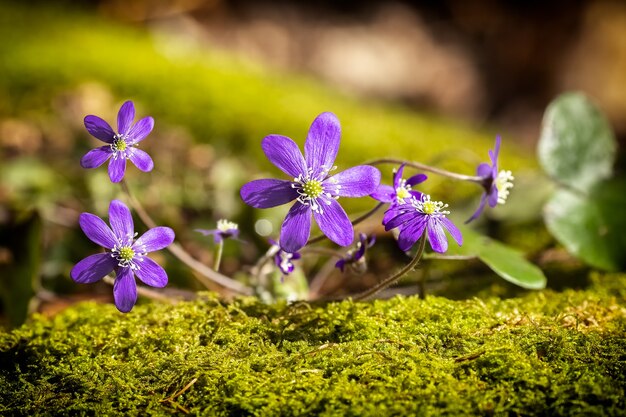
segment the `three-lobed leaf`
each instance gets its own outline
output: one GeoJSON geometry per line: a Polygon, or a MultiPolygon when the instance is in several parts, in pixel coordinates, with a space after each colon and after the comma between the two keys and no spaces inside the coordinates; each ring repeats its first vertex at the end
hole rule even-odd
{"type": "Polygon", "coordinates": [[[544,217],[549,231],[564,245],[567,250],[593,267],[611,271],[615,271],[626,268],[626,218],[623,213],[623,209],[626,205],[626,179],[620,179],[600,183],[587,195],[564,189],[557,192],[549,201],[544,210],[544,217]]]}
{"type": "Polygon", "coordinates": [[[560,183],[581,191],[589,191],[594,185],[603,180],[611,177],[616,155],[616,141],[611,127],[603,113],[584,95],[580,93],[566,93],[556,98],[548,107],[544,115],[541,134],[538,146],[538,157],[543,168],[550,177],[560,183]]]}

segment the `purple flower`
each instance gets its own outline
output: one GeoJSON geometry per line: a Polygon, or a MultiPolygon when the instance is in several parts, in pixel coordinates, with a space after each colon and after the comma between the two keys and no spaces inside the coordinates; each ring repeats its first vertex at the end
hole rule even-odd
{"type": "Polygon", "coordinates": [[[357,273],[364,273],[366,269],[365,257],[364,256],[367,249],[372,247],[375,243],[376,239],[374,235],[372,235],[368,242],[367,234],[361,233],[359,235],[359,242],[357,242],[355,249],[349,250],[343,258],[336,262],[335,267],[339,268],[343,273],[346,266],[347,266],[357,273]]]}
{"type": "Polygon", "coordinates": [[[301,254],[298,252],[291,253],[286,251],[282,249],[278,243],[271,239],[269,241],[272,246],[268,251],[267,256],[273,256],[275,265],[277,266],[284,276],[288,275],[294,271],[295,267],[293,261],[301,258],[301,254]]]}
{"type": "Polygon", "coordinates": [[[132,101],[126,101],[119,110],[117,118],[118,133],[115,133],[108,123],[99,117],[92,115],[86,116],[84,120],[85,127],[91,135],[108,144],[90,151],[81,158],[81,166],[85,168],[97,168],[110,159],[108,170],[110,180],[115,183],[119,182],[123,179],[126,168],[126,160],[130,159],[137,168],[145,172],[151,171],[154,166],[152,159],[147,153],[137,148],[138,143],[144,139],[153,129],[154,121],[152,117],[146,117],[133,124],[135,116],[135,109],[132,101]]]}
{"type": "Polygon", "coordinates": [[[74,266],[70,274],[73,280],[79,283],[94,283],[113,271],[116,275],[113,291],[116,308],[122,312],[130,312],[137,300],[137,291],[134,274],[145,284],[154,287],[164,287],[168,281],[167,275],[163,268],[145,255],[150,252],[163,249],[174,241],[174,231],[167,227],[158,227],[150,229],[137,239],[130,210],[120,200],[112,200],[109,207],[109,217],[110,227],[100,218],[93,214],[87,213],[82,213],[79,218],[80,227],[90,240],[104,247],[108,251],[86,257],[74,266]]]}
{"type": "Polygon", "coordinates": [[[396,171],[394,169],[393,186],[380,184],[371,197],[384,203],[390,203],[389,210],[386,211],[383,220],[383,226],[394,216],[395,210],[399,205],[403,204],[412,196],[417,198],[421,198],[422,193],[418,191],[412,190],[412,187],[425,181],[428,177],[424,174],[418,174],[413,176],[408,179],[403,179],[402,176],[405,164],[402,164],[396,171]]]}
{"type": "Polygon", "coordinates": [[[304,158],[295,142],[285,136],[269,135],[262,140],[262,147],[268,159],[293,180],[262,179],[249,182],[242,187],[240,193],[244,203],[256,208],[268,208],[280,205],[296,200],[283,222],[280,235],[280,242],[282,249],[289,253],[295,253],[307,243],[310,234],[312,214],[322,232],[332,241],[342,246],[350,245],[354,239],[353,227],[346,213],[337,201],[338,197],[363,197],[372,193],[380,183],[380,172],[372,166],[357,166],[331,176],[328,174],[337,167],[333,166],[339,147],[341,131],[339,121],[334,114],[327,112],[321,114],[313,121],[306,140],[304,158]]]}
{"type": "Polygon", "coordinates": [[[446,251],[448,247],[447,239],[444,229],[450,233],[459,246],[462,244],[462,237],[461,233],[451,221],[445,216],[449,214],[449,211],[444,210],[448,205],[438,201],[431,201],[430,195],[422,195],[421,198],[411,197],[408,201],[397,208],[396,214],[385,226],[385,230],[389,230],[398,227],[400,231],[398,238],[398,243],[401,250],[408,251],[418,240],[426,229],[429,242],[432,249],[436,252],[442,253],[446,251]]]}
{"type": "Polygon", "coordinates": [[[228,238],[237,238],[239,234],[238,224],[224,219],[217,220],[217,229],[206,230],[204,229],[196,229],[195,231],[199,232],[206,236],[209,235],[214,235],[214,243],[220,243],[224,240],[228,238]]]}
{"type": "Polygon", "coordinates": [[[481,197],[481,201],[477,210],[465,223],[469,223],[479,217],[483,210],[487,202],[492,208],[499,204],[505,204],[513,184],[514,178],[510,170],[502,170],[498,173],[498,160],[501,141],[501,137],[497,135],[494,150],[489,150],[489,154],[492,164],[482,163],[477,167],[477,176],[484,178],[482,184],[485,190],[481,197]]]}

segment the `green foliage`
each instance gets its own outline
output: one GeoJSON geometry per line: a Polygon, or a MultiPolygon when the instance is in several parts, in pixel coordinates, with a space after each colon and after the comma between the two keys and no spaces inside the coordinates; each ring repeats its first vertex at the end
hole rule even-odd
{"type": "Polygon", "coordinates": [[[572,188],[583,191],[589,191],[596,184],[612,175],[617,146],[614,134],[612,129],[603,113],[584,95],[579,93],[566,93],[555,99],[548,107],[544,115],[542,132],[538,147],[538,153],[541,164],[546,173],[558,182],[572,188]]]}
{"type": "Polygon", "coordinates": [[[587,263],[598,268],[615,271],[626,268],[626,219],[622,209],[626,206],[626,179],[606,181],[595,186],[587,196],[568,190],[560,190],[551,199],[545,207],[545,218],[547,226],[553,235],[571,252],[587,263]]]}
{"type": "Polygon", "coordinates": [[[623,233],[626,227],[626,222],[621,209],[626,203],[626,182],[625,178],[611,179],[617,145],[613,132],[604,115],[582,94],[567,93],[557,98],[549,106],[544,117],[541,139],[538,146],[540,159],[544,169],[561,187],[550,199],[544,209],[544,219],[549,230],[570,252],[593,267],[613,271],[626,269],[626,240],[623,233]]]}
{"type": "Polygon", "coordinates": [[[623,415],[626,404],[626,340],[623,335],[626,328],[626,276],[595,276],[596,284],[592,290],[532,293],[520,299],[452,301],[436,297],[421,300],[415,297],[365,303],[346,301],[317,306],[304,303],[288,305],[265,305],[253,299],[241,299],[225,305],[209,295],[179,305],[145,304],[136,306],[131,314],[120,314],[112,305],[80,304],[49,320],[39,316],[22,328],[0,336],[0,412],[4,415],[50,415],[61,414],[114,415],[169,415],[175,412],[197,415],[237,416],[246,415],[552,415],[623,415]]]}
{"type": "MultiPolygon", "coordinates": [[[[39,213],[35,211],[19,212],[19,218],[15,220],[11,228],[0,228],[0,245],[7,253],[10,258],[8,262],[0,262],[0,296],[9,325],[18,326],[24,323],[31,312],[31,300],[41,285],[40,278],[42,223],[39,213]]],[[[14,211],[11,215],[18,216],[14,211]]]]}
{"type": "Polygon", "coordinates": [[[537,267],[524,258],[523,254],[516,250],[502,243],[482,235],[465,226],[459,226],[463,236],[463,246],[451,245],[447,254],[452,255],[464,255],[477,257],[497,274],[504,279],[523,288],[532,289],[541,289],[545,288],[547,280],[543,272],[537,267]]]}

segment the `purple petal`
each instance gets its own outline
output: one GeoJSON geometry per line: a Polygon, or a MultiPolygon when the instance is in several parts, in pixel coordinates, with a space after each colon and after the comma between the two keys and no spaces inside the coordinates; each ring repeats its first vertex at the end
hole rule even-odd
{"type": "Polygon", "coordinates": [[[488,200],[489,206],[493,208],[497,205],[498,199],[498,190],[494,183],[492,186],[488,196],[488,200]]]}
{"type": "Polygon", "coordinates": [[[174,241],[175,235],[174,231],[168,227],[155,227],[147,231],[140,237],[136,241],[133,246],[133,247],[141,250],[146,253],[156,251],[164,248],[171,244],[174,241]]]}
{"type": "Polygon", "coordinates": [[[135,117],[135,109],[134,105],[132,101],[126,101],[121,107],[117,115],[118,131],[119,135],[127,135],[131,127],[133,121],[135,117]]]}
{"type": "Polygon", "coordinates": [[[143,257],[139,264],[140,268],[135,271],[136,276],[145,284],[150,286],[155,287],[161,288],[166,286],[168,282],[168,277],[164,269],[154,261],[147,257],[143,257]]]}
{"type": "Polygon", "coordinates": [[[282,225],[279,241],[282,249],[287,252],[294,253],[304,246],[309,239],[311,226],[311,210],[309,206],[300,203],[296,203],[290,209],[282,225]]]}
{"type": "Polygon", "coordinates": [[[292,186],[290,181],[274,179],[260,179],[249,182],[242,187],[240,191],[241,197],[246,204],[256,208],[268,208],[278,206],[290,202],[298,197],[298,193],[292,186]]]}
{"type": "Polygon", "coordinates": [[[131,127],[127,135],[129,145],[137,144],[150,134],[153,129],[154,125],[154,119],[151,117],[146,117],[141,119],[135,124],[131,127]]]}
{"type": "Polygon", "coordinates": [[[494,167],[497,167],[498,158],[501,144],[501,136],[497,134],[496,139],[495,146],[492,157],[492,162],[494,167]]]}
{"type": "Polygon", "coordinates": [[[128,207],[122,202],[118,200],[111,200],[109,208],[109,222],[113,231],[116,236],[124,241],[129,241],[134,236],[134,225],[131,213],[128,207]]]}
{"type": "Polygon", "coordinates": [[[106,223],[102,219],[95,215],[90,213],[82,213],[79,217],[79,225],[88,238],[95,243],[105,248],[110,249],[114,247],[118,242],[116,236],[106,223]]]}
{"type": "Polygon", "coordinates": [[[412,196],[418,200],[421,200],[424,194],[418,191],[414,190],[410,190],[409,193],[412,196]]]}
{"type": "Polygon", "coordinates": [[[306,163],[302,154],[296,143],[288,137],[277,135],[269,135],[264,138],[262,142],[262,148],[265,154],[270,161],[285,173],[295,178],[307,172],[307,168],[306,163]]]}
{"type": "Polygon", "coordinates": [[[109,163],[108,170],[109,175],[110,179],[113,183],[117,183],[121,181],[124,176],[126,168],[126,158],[117,156],[117,157],[111,158],[109,163]]]}
{"type": "Polygon", "coordinates": [[[135,148],[130,152],[130,159],[133,164],[140,170],[144,172],[150,172],[154,168],[154,164],[152,159],[149,154],[142,150],[135,148]]]}
{"type": "Polygon", "coordinates": [[[420,218],[424,216],[424,215],[418,212],[413,209],[405,210],[400,206],[396,206],[390,208],[386,213],[390,212],[394,214],[393,218],[389,219],[385,224],[385,230],[388,231],[392,229],[400,226],[404,223],[408,221],[412,222],[418,220],[413,218],[420,218]]]}
{"type": "Polygon", "coordinates": [[[432,216],[428,218],[428,223],[427,227],[428,237],[431,247],[435,252],[443,253],[447,251],[448,245],[447,238],[444,230],[440,223],[440,219],[432,216]]]}
{"type": "Polygon", "coordinates": [[[483,177],[487,178],[492,176],[492,168],[489,164],[483,163],[481,163],[477,168],[477,176],[483,177]]]}
{"type": "Polygon", "coordinates": [[[463,238],[461,233],[459,229],[447,218],[445,217],[440,218],[441,222],[441,223],[445,229],[449,232],[458,245],[461,246],[463,242],[463,238]]]}
{"type": "Polygon", "coordinates": [[[353,243],[354,237],[354,232],[353,227],[346,213],[339,203],[334,199],[329,199],[320,201],[320,210],[313,213],[316,221],[321,231],[332,241],[341,246],[347,246],[353,243]]]}
{"type": "Polygon", "coordinates": [[[132,268],[120,268],[117,272],[117,276],[114,283],[113,291],[115,304],[118,310],[125,313],[130,311],[136,303],[137,297],[137,289],[132,268]]]}
{"type": "Polygon", "coordinates": [[[108,123],[99,117],[94,115],[89,115],[84,118],[84,123],[85,127],[90,134],[96,138],[102,141],[111,144],[116,133],[112,129],[108,123]]]}
{"type": "Polygon", "coordinates": [[[108,274],[112,272],[116,265],[116,260],[112,257],[110,253],[98,253],[87,257],[78,262],[72,269],[70,273],[71,278],[76,282],[85,284],[95,282],[101,279],[108,274]]]}
{"type": "Polygon", "coordinates": [[[326,112],[319,115],[313,122],[309,130],[305,145],[305,159],[309,168],[313,169],[313,176],[316,176],[324,170],[330,170],[333,166],[339,147],[341,133],[341,129],[339,121],[333,113],[326,112]]]}
{"type": "Polygon", "coordinates": [[[427,180],[427,175],[423,174],[416,174],[408,179],[406,183],[412,187],[421,183],[427,180]]]}
{"type": "Polygon", "coordinates": [[[391,203],[394,201],[396,193],[394,188],[388,185],[379,185],[377,188],[370,196],[376,200],[380,201],[384,203],[391,203]]]}
{"type": "Polygon", "coordinates": [[[324,181],[324,185],[329,185],[330,189],[336,186],[340,187],[337,194],[344,197],[362,197],[367,196],[374,192],[379,185],[381,175],[379,170],[374,167],[366,165],[363,165],[350,168],[339,173],[324,181]]]}
{"type": "Polygon", "coordinates": [[[112,155],[112,151],[110,146],[103,146],[98,148],[91,150],[84,155],[81,159],[80,163],[82,167],[86,169],[95,168],[100,166],[109,159],[112,155]]]}
{"type": "Polygon", "coordinates": [[[406,251],[410,250],[413,246],[423,234],[425,227],[426,229],[427,221],[426,216],[420,216],[415,219],[415,222],[407,223],[406,227],[401,228],[398,238],[398,245],[401,250],[406,251]]]}
{"type": "Polygon", "coordinates": [[[467,224],[472,221],[479,217],[480,215],[484,209],[487,200],[487,196],[484,192],[481,197],[480,203],[479,206],[472,216],[467,220],[466,219],[465,224],[467,224]]]}
{"type": "Polygon", "coordinates": [[[400,166],[394,174],[393,179],[393,188],[395,189],[399,187],[402,179],[404,167],[405,167],[405,164],[401,164],[400,166]]]}

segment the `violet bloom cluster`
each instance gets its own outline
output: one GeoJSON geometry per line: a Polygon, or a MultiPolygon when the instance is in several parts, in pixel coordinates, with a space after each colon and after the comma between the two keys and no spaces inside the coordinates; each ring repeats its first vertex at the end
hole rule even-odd
{"type": "Polygon", "coordinates": [[[376,240],[375,236],[373,235],[368,239],[367,235],[363,233],[359,233],[359,240],[355,248],[348,251],[345,256],[336,262],[335,266],[343,272],[347,266],[353,271],[357,273],[364,273],[366,270],[366,263],[365,256],[367,249],[371,248],[375,244],[376,240]]]}
{"type": "Polygon", "coordinates": [[[411,197],[421,198],[422,193],[411,188],[427,180],[426,174],[417,174],[407,179],[403,179],[404,163],[396,170],[394,170],[393,182],[393,186],[382,184],[377,188],[375,192],[371,194],[371,197],[381,202],[390,204],[389,209],[385,214],[383,220],[383,224],[387,223],[395,213],[394,209],[403,204],[411,197]]]}
{"type": "Polygon", "coordinates": [[[295,266],[292,262],[301,258],[301,254],[298,252],[291,253],[286,251],[282,249],[278,243],[271,239],[268,242],[272,245],[268,251],[267,256],[273,257],[274,263],[276,267],[280,270],[283,275],[283,277],[290,274],[295,270],[295,266]]]}
{"type": "Polygon", "coordinates": [[[505,204],[510,192],[509,190],[513,187],[513,182],[514,178],[510,170],[505,170],[498,171],[498,160],[501,141],[501,137],[497,135],[494,150],[489,150],[489,154],[491,161],[491,165],[484,163],[480,164],[477,168],[477,176],[484,178],[482,184],[485,190],[481,197],[481,200],[477,211],[465,222],[468,223],[478,218],[484,209],[487,202],[492,209],[498,204],[505,204]]]}
{"type": "Polygon", "coordinates": [[[132,101],[126,101],[121,107],[117,116],[118,133],[115,133],[108,123],[96,115],[89,115],[85,117],[84,122],[86,129],[91,135],[107,144],[90,151],[81,158],[81,166],[85,168],[97,168],[109,160],[108,172],[111,181],[115,183],[119,182],[124,178],[126,167],[126,160],[129,159],[141,171],[148,172],[152,170],[154,166],[152,159],[147,153],[137,148],[138,143],[144,139],[153,130],[154,122],[153,117],[146,117],[133,124],[135,116],[135,108],[132,101]]]}
{"type": "Polygon", "coordinates": [[[398,243],[401,250],[408,251],[422,236],[426,232],[431,247],[433,251],[441,253],[446,252],[448,248],[448,241],[444,230],[448,231],[460,247],[463,240],[461,233],[455,225],[446,217],[450,212],[445,209],[449,206],[439,201],[432,201],[429,195],[422,194],[419,198],[412,196],[403,204],[389,210],[393,213],[392,217],[385,225],[385,230],[388,231],[395,228],[399,228],[398,243]]]}
{"type": "Polygon", "coordinates": [[[74,266],[70,274],[73,280],[79,283],[94,283],[113,271],[116,275],[113,290],[115,305],[122,312],[129,312],[135,304],[137,299],[137,290],[135,276],[145,284],[154,287],[163,287],[167,284],[168,278],[164,269],[154,261],[147,257],[148,253],[165,248],[173,242],[175,236],[173,230],[167,227],[157,227],[150,229],[137,239],[130,210],[125,204],[118,200],[112,200],[109,207],[109,217],[110,227],[100,218],[94,214],[86,213],[81,214],[79,220],[80,227],[88,238],[95,243],[103,247],[108,251],[86,257],[74,266]]]}
{"type": "Polygon", "coordinates": [[[244,185],[240,191],[241,197],[246,204],[256,208],[268,208],[278,206],[295,200],[282,225],[279,239],[281,247],[286,253],[294,253],[307,244],[311,228],[311,216],[313,216],[321,231],[332,241],[342,246],[349,246],[354,241],[354,232],[352,224],[345,211],[336,200],[341,197],[364,197],[374,192],[380,181],[380,172],[375,167],[364,165],[351,168],[331,176],[330,172],[335,169],[334,162],[339,149],[341,130],[339,121],[334,114],[327,112],[319,115],[312,123],[305,143],[303,156],[296,143],[288,137],[277,135],[269,135],[262,140],[262,148],[268,159],[277,167],[292,178],[291,180],[269,179],[254,180],[244,185]]]}

